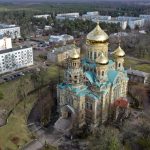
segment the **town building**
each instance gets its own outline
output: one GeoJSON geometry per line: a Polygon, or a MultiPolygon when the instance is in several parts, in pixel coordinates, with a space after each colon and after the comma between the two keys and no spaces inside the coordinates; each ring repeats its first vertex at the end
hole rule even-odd
{"type": "Polygon", "coordinates": [[[66,44],[66,42],[71,41],[75,40],[74,39],[74,37],[70,35],[66,34],[62,34],[64,35],[50,35],[49,40],[50,43],[62,43],[66,44]]]}
{"type": "Polygon", "coordinates": [[[56,63],[60,63],[65,61],[68,57],[70,53],[71,53],[74,48],[76,49],[79,54],[80,52],[80,48],[75,46],[74,44],[67,44],[69,45],[60,46],[62,47],[54,48],[51,52],[50,50],[47,54],[47,59],[52,62],[56,63]]]}
{"type": "Polygon", "coordinates": [[[145,14],[141,15],[143,14],[139,15],[139,19],[140,18],[145,20],[145,23],[149,23],[150,21],[150,15],[143,15],[145,14]]]}
{"type": "Polygon", "coordinates": [[[84,125],[88,125],[92,129],[98,126],[111,118],[112,119],[110,114],[116,113],[116,110],[123,110],[128,107],[127,94],[127,90],[128,80],[127,73],[123,66],[125,53],[123,49],[119,46],[114,52],[114,59],[110,60],[108,57],[108,36],[100,27],[98,23],[97,26],[87,35],[86,40],[86,48],[87,46],[86,54],[82,59],[79,53],[74,49],[70,54],[67,62],[68,66],[65,72],[63,82],[57,85],[57,96],[58,110],[60,114],[60,118],[58,120],[55,124],[56,129],[64,132],[70,129],[76,129],[81,127],[84,125]]]}
{"type": "Polygon", "coordinates": [[[146,85],[150,84],[150,73],[147,73],[142,71],[129,69],[128,68],[127,72],[129,79],[130,83],[131,82],[141,83],[146,85]]]}
{"type": "Polygon", "coordinates": [[[45,14],[41,15],[35,15],[32,17],[37,18],[43,18],[47,19],[47,18],[52,16],[49,14],[45,14]]]}
{"type": "Polygon", "coordinates": [[[12,48],[12,45],[11,38],[9,38],[1,36],[0,39],[0,51],[3,50],[12,48]]]}
{"type": "Polygon", "coordinates": [[[15,25],[0,24],[0,35],[7,36],[7,37],[11,37],[13,39],[22,37],[20,35],[20,27],[15,25]]]}
{"type": "Polygon", "coordinates": [[[112,23],[115,24],[119,24],[121,28],[121,29],[125,30],[127,26],[127,21],[122,20],[124,21],[112,19],[92,19],[93,22],[98,22],[96,21],[103,22],[110,24],[112,23]]]}
{"type": "Polygon", "coordinates": [[[138,25],[138,27],[143,27],[144,25],[145,20],[141,18],[137,17],[121,16],[117,17],[117,20],[122,21],[127,21],[127,23],[131,29],[135,29],[138,25]]]}
{"type": "Polygon", "coordinates": [[[33,65],[33,52],[32,47],[24,47],[22,48],[16,48],[16,49],[14,48],[3,50],[0,51],[0,74],[13,71],[14,70],[26,67],[33,65]]]}
{"type": "Polygon", "coordinates": [[[33,65],[33,52],[32,47],[24,47],[16,48],[12,48],[12,45],[11,38],[7,38],[5,37],[1,39],[0,40],[0,74],[1,74],[13,71],[14,70],[26,67],[33,65]]]}
{"type": "Polygon", "coordinates": [[[56,19],[61,20],[69,19],[70,20],[74,20],[79,18],[80,17],[79,13],[75,12],[76,13],[67,13],[61,14],[57,14],[56,19]]]}

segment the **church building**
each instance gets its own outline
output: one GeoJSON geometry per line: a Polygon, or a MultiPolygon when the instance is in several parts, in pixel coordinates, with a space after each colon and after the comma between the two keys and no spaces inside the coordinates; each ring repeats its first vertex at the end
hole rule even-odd
{"type": "Polygon", "coordinates": [[[126,106],[128,103],[126,98],[127,96],[127,91],[128,79],[126,70],[124,68],[124,61],[125,53],[119,44],[117,49],[113,53],[114,57],[113,61],[108,58],[108,42],[109,38],[107,34],[102,30],[97,22],[97,26],[87,35],[86,40],[86,55],[81,59],[79,54],[75,48],[69,56],[68,61],[68,65],[65,74],[64,81],[57,85],[57,96],[58,110],[60,114],[60,118],[55,124],[59,129],[61,120],[63,119],[67,120],[68,119],[71,124],[68,128],[76,127],[79,128],[86,124],[93,128],[96,127],[104,122],[108,119],[111,109],[113,105],[117,100],[117,104],[124,100],[126,106]]]}

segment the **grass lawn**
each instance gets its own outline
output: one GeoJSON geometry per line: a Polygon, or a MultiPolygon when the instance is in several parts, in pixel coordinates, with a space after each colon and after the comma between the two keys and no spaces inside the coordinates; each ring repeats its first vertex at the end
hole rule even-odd
{"type": "MultiPolygon", "coordinates": [[[[22,101],[16,106],[13,112],[10,116],[9,116],[7,125],[4,126],[0,128],[0,150],[15,150],[19,149],[19,145],[21,147],[26,143],[31,141],[32,139],[32,137],[26,125],[26,123],[27,115],[25,115],[24,110],[24,101],[22,101]]],[[[4,109],[8,112],[15,106],[18,101],[17,92],[17,88],[20,82],[20,79],[17,80],[8,82],[7,82],[4,84],[0,85],[0,91],[3,93],[4,97],[1,101],[0,99],[0,109],[4,109]]],[[[56,80],[54,81],[58,80],[58,73],[60,72],[61,77],[63,74],[63,70],[59,68],[59,67],[55,65],[51,65],[47,70],[45,73],[46,74],[45,79],[45,81],[49,83],[49,81],[56,80]]],[[[27,96],[26,103],[26,113],[28,114],[32,108],[34,103],[37,99],[36,93],[32,93],[34,94],[27,96]]],[[[30,79],[30,75],[25,75],[24,77],[28,84],[27,85],[28,88],[26,89],[29,91],[33,90],[33,86],[31,81],[30,79]]]]}
{"type": "Polygon", "coordinates": [[[127,58],[125,58],[125,62],[124,66],[127,68],[131,68],[130,67],[133,69],[143,71],[149,73],[150,73],[150,65],[148,64],[140,64],[139,61],[134,60],[127,58]]]}
{"type": "Polygon", "coordinates": [[[138,61],[127,58],[125,58],[125,62],[124,66],[128,68],[132,67],[130,68],[134,67],[137,63],[140,63],[138,61]]]}
{"type": "MultiPolygon", "coordinates": [[[[23,102],[21,102],[15,109],[15,110],[10,116],[8,120],[8,124],[0,128],[0,148],[5,150],[6,149],[15,150],[19,149],[19,146],[23,146],[26,143],[30,141],[32,136],[30,134],[26,125],[26,119],[27,117],[24,112],[23,102]]],[[[32,96],[28,96],[26,103],[27,108],[26,110],[27,114],[29,113],[33,105],[36,100],[36,95],[30,95],[32,96]]]]}
{"type": "Polygon", "coordinates": [[[136,65],[135,68],[136,70],[140,70],[145,72],[150,73],[150,64],[139,64],[141,65],[136,65]]]}

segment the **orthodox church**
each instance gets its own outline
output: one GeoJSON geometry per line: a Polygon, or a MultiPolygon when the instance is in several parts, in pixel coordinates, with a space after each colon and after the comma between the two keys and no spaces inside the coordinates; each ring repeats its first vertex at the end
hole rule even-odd
{"type": "Polygon", "coordinates": [[[123,49],[119,45],[117,49],[113,53],[114,57],[113,61],[108,58],[108,41],[109,37],[101,28],[97,22],[97,26],[87,35],[86,40],[86,48],[87,46],[86,55],[81,60],[80,55],[75,48],[69,56],[67,68],[65,72],[64,82],[57,85],[57,96],[58,110],[60,114],[60,118],[55,124],[58,129],[61,125],[60,121],[65,120],[72,125],[65,128],[70,128],[75,127],[79,128],[86,124],[92,127],[96,127],[108,119],[110,110],[114,104],[119,104],[116,106],[121,106],[123,102],[127,107],[128,103],[126,98],[127,94],[127,88],[128,80],[127,73],[123,66],[124,62],[125,53],[123,49]]]}

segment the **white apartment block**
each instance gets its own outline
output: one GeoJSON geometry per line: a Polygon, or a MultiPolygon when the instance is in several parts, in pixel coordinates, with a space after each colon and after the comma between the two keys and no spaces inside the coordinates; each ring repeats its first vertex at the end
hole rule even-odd
{"type": "Polygon", "coordinates": [[[0,39],[0,51],[3,50],[12,48],[12,45],[11,38],[3,37],[1,38],[0,39]]]}
{"type": "Polygon", "coordinates": [[[13,39],[22,37],[20,35],[20,27],[15,25],[14,25],[0,24],[0,34],[8,37],[11,37],[13,39]]]}
{"type": "Polygon", "coordinates": [[[112,20],[105,20],[101,19],[103,20],[97,19],[92,19],[93,22],[98,22],[96,21],[108,23],[111,24],[111,23],[118,24],[119,22],[119,24],[121,28],[121,29],[125,30],[127,26],[127,21],[122,21],[114,20],[110,19],[112,20]]]}
{"type": "Polygon", "coordinates": [[[146,15],[142,14],[143,15],[139,15],[140,18],[145,20],[146,23],[148,21],[149,23],[150,19],[150,15],[146,15]]]}
{"type": "Polygon", "coordinates": [[[42,15],[36,15],[32,17],[37,18],[43,18],[47,19],[47,18],[52,16],[49,14],[46,14],[42,15]]]}
{"type": "Polygon", "coordinates": [[[136,26],[141,27],[145,26],[144,25],[145,20],[141,18],[137,17],[121,16],[117,17],[117,20],[122,21],[127,21],[127,23],[131,29],[135,29],[136,26]]]}
{"type": "Polygon", "coordinates": [[[67,13],[61,14],[57,14],[56,19],[61,20],[69,19],[70,20],[74,20],[79,18],[80,17],[79,13],[75,12],[76,13],[67,13]]]}
{"type": "Polygon", "coordinates": [[[14,48],[3,50],[0,51],[0,74],[12,71],[18,69],[26,67],[33,65],[33,52],[32,47],[26,48],[25,46],[24,48],[12,49],[14,48]]]}
{"type": "Polygon", "coordinates": [[[97,11],[93,11],[95,12],[88,12],[85,14],[90,15],[99,15],[99,12],[97,11]]]}

